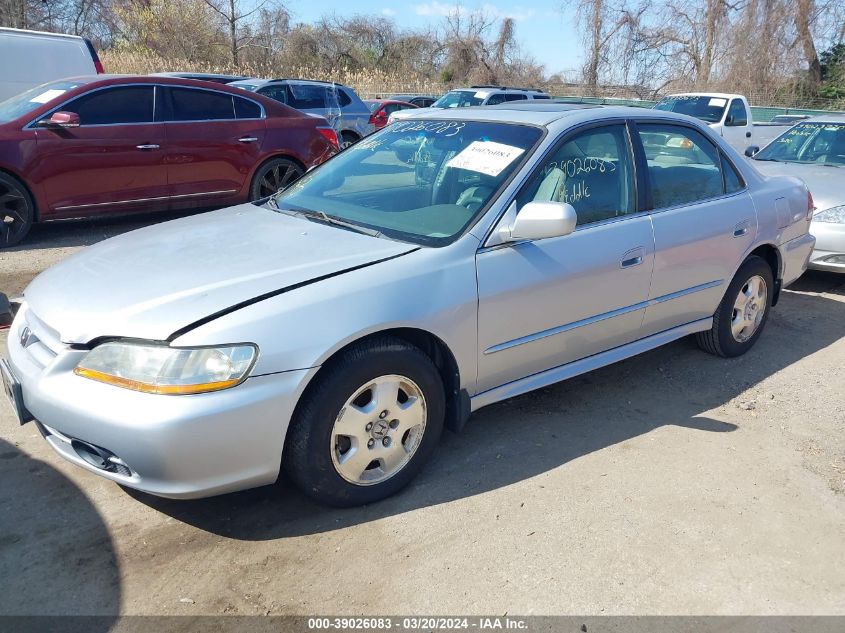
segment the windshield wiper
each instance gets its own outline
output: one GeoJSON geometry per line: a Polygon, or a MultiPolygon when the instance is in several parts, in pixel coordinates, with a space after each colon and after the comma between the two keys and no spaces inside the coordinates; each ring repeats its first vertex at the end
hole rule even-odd
{"type": "Polygon", "coordinates": [[[373,237],[380,237],[381,233],[379,231],[329,215],[322,211],[302,210],[296,210],[294,212],[310,219],[324,222],[324,223],[344,228],[373,237]]]}

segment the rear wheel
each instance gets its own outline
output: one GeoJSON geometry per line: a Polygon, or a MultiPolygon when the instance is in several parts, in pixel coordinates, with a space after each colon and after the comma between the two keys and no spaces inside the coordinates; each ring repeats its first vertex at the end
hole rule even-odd
{"type": "Polygon", "coordinates": [[[0,248],[15,246],[28,234],[34,220],[35,210],[33,201],[23,184],[13,177],[0,172],[0,248]]]}
{"type": "Polygon", "coordinates": [[[728,288],[714,316],[711,330],[696,335],[699,346],[707,352],[724,357],[734,357],[744,354],[752,347],[761,333],[767,320],[772,299],[773,283],[773,275],[769,264],[760,257],[751,256],[741,266],[728,288]]]}
{"type": "Polygon", "coordinates": [[[254,175],[250,191],[250,201],[257,200],[270,196],[287,187],[303,175],[304,171],[300,165],[289,159],[280,157],[269,160],[260,166],[254,175]]]}
{"type": "Polygon", "coordinates": [[[305,493],[323,503],[338,506],[351,506],[374,502],[395,493],[410,482],[434,450],[442,430],[445,412],[444,389],[437,369],[422,351],[397,339],[386,337],[362,343],[349,349],[327,366],[303,398],[291,423],[286,442],[283,464],[291,477],[305,493]]]}

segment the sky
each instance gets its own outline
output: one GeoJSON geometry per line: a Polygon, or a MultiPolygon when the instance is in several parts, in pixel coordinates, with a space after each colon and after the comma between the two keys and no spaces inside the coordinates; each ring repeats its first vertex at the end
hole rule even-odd
{"type": "MultiPolygon", "coordinates": [[[[565,15],[561,8],[562,0],[537,0],[511,3],[504,0],[487,0],[480,2],[465,0],[459,4],[465,10],[483,9],[490,16],[513,17],[516,27],[516,35],[522,49],[544,65],[548,74],[559,72],[571,77],[579,70],[583,62],[583,45],[574,20],[574,11],[569,9],[565,15]]],[[[382,1],[364,0],[285,0],[285,5],[296,22],[313,22],[323,15],[335,13],[339,16],[349,16],[359,14],[372,14],[391,18],[399,27],[412,28],[436,24],[457,7],[456,2],[433,0],[382,1]]]]}

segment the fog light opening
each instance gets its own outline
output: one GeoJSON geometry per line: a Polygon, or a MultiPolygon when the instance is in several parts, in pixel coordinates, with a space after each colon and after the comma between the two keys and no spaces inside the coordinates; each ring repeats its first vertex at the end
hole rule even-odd
{"type": "Polygon", "coordinates": [[[71,446],[79,457],[88,464],[100,470],[129,477],[132,473],[128,466],[119,458],[107,450],[77,439],[71,439],[71,446]]]}

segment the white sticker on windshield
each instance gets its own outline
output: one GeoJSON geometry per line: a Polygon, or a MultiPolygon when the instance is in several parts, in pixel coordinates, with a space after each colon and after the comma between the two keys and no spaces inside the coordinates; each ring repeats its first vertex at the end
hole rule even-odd
{"type": "Polygon", "coordinates": [[[722,98],[711,98],[708,103],[708,106],[724,107],[726,105],[727,101],[726,99],[722,98]]]}
{"type": "Polygon", "coordinates": [[[487,92],[476,92],[474,96],[477,98],[483,99],[487,97],[489,93],[487,92]]]}
{"type": "Polygon", "coordinates": [[[67,90],[59,89],[50,89],[34,97],[29,101],[32,103],[39,103],[43,104],[65,93],[67,90]]]}
{"type": "Polygon", "coordinates": [[[446,163],[448,167],[463,169],[473,171],[495,177],[499,175],[511,162],[525,151],[525,149],[489,141],[475,141],[446,163]]]}

